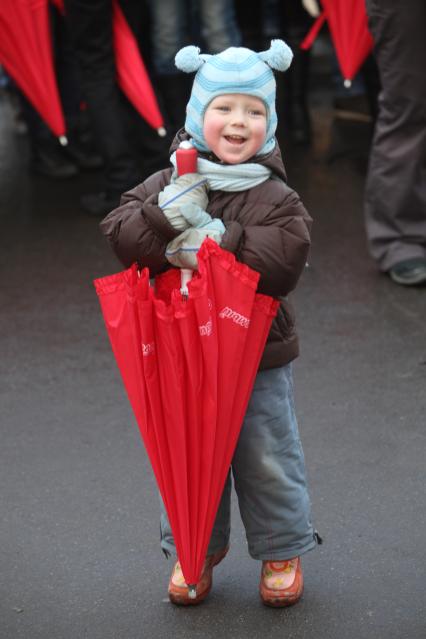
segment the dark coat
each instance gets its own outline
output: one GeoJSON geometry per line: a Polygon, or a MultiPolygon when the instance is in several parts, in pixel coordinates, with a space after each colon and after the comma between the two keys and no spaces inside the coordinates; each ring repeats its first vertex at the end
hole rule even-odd
{"type": "MultiPolygon", "coordinates": [[[[273,151],[259,160],[253,158],[249,161],[257,161],[273,170],[271,178],[256,187],[240,192],[210,191],[207,212],[214,218],[220,218],[224,223],[226,230],[221,243],[222,248],[234,253],[237,259],[261,274],[257,291],[280,299],[280,308],[272,326],[259,369],[273,368],[287,364],[298,355],[298,342],[295,330],[293,309],[286,297],[295,287],[305,265],[310,244],[309,232],[312,221],[296,193],[288,187],[280,151],[277,144],[273,151]]],[[[101,223],[101,230],[107,237],[120,261],[127,267],[137,261],[141,267],[148,267],[152,277],[170,267],[165,257],[166,245],[180,233],[172,227],[158,205],[158,194],[170,181],[172,169],[168,168],[152,175],[144,182],[122,196],[121,205],[110,213],[101,223]]],[[[182,139],[188,139],[183,129],[177,136],[172,146],[172,152],[182,139]]],[[[202,155],[211,160],[215,160],[213,156],[202,155]]]]}

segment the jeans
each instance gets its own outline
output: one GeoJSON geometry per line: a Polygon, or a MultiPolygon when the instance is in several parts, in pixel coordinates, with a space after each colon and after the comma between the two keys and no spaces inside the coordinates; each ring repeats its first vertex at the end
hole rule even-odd
{"type": "MultiPolygon", "coordinates": [[[[154,68],[157,74],[176,74],[177,70],[174,63],[174,59],[178,50],[189,43],[193,44],[191,34],[191,3],[184,0],[151,0],[150,5],[152,28],[152,58],[154,68]]],[[[201,37],[210,53],[217,53],[231,46],[239,46],[241,42],[241,36],[236,21],[233,0],[218,0],[214,2],[210,0],[201,0],[192,7],[196,10],[197,16],[194,22],[200,25],[199,29],[201,37]]]]}
{"type": "MultiPolygon", "coordinates": [[[[315,534],[310,520],[310,502],[307,490],[304,459],[294,410],[292,373],[291,364],[283,367],[258,372],[231,466],[241,517],[245,528],[249,553],[254,559],[267,560],[286,560],[302,554],[312,549],[316,544],[315,534]]],[[[222,495],[208,549],[208,555],[222,549],[229,543],[230,520],[231,472],[230,470],[222,495]]],[[[174,551],[174,542],[165,510],[162,503],[161,522],[161,547],[167,553],[174,551]]]]}

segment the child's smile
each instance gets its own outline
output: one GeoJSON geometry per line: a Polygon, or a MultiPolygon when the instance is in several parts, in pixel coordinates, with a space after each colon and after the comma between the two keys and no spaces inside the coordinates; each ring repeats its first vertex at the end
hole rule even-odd
{"type": "Polygon", "coordinates": [[[266,114],[266,108],[262,100],[253,96],[242,94],[226,94],[214,98],[209,105],[205,113],[203,131],[206,142],[211,151],[222,161],[229,164],[235,164],[244,162],[255,155],[263,145],[265,140],[267,123],[266,114]]]}
{"type": "Polygon", "coordinates": [[[244,142],[246,138],[245,138],[241,136],[233,135],[229,135],[231,136],[225,136],[229,143],[238,145],[243,143],[244,142]]]}

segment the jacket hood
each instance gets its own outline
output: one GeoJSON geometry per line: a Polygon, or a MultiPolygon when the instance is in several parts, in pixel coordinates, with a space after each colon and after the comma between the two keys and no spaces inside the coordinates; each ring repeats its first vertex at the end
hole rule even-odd
{"type": "MultiPolygon", "coordinates": [[[[287,178],[279,146],[277,141],[275,138],[275,147],[271,152],[261,156],[248,159],[246,163],[252,163],[254,162],[267,167],[272,170],[273,174],[285,182],[287,182],[287,178]]],[[[188,141],[190,137],[183,127],[177,133],[170,147],[170,154],[176,151],[179,145],[183,141],[188,141]]],[[[199,156],[214,162],[220,162],[213,153],[203,153],[199,152],[199,156]]]]}

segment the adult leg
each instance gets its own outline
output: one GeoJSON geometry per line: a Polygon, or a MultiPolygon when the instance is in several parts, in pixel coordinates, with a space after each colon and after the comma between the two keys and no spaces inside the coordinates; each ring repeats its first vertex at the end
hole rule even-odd
{"type": "Polygon", "coordinates": [[[124,116],[121,103],[121,96],[116,83],[116,73],[112,39],[112,0],[65,0],[67,15],[70,31],[81,73],[82,90],[87,103],[97,144],[105,163],[105,181],[108,191],[118,194],[136,185],[140,180],[140,174],[127,137],[124,116]]]}
{"type": "Polygon", "coordinates": [[[201,34],[210,53],[214,54],[218,53],[231,46],[240,46],[241,42],[241,34],[237,22],[233,0],[219,0],[215,2],[211,2],[211,0],[201,0],[199,4],[199,11],[201,23],[201,34]]]}
{"type": "Polygon", "coordinates": [[[312,24],[312,19],[302,6],[301,2],[295,2],[291,0],[286,0],[281,7],[281,20],[284,39],[293,51],[293,59],[289,70],[279,78],[283,86],[282,99],[282,107],[278,116],[284,118],[284,129],[295,144],[305,145],[311,142],[311,122],[308,104],[309,100],[309,85],[311,50],[304,51],[300,49],[300,44],[312,24]]]}
{"type": "Polygon", "coordinates": [[[185,73],[179,72],[174,63],[175,56],[179,49],[188,44],[189,22],[189,8],[186,0],[150,0],[152,58],[156,84],[162,98],[162,106],[166,116],[168,132],[173,136],[177,130],[184,126],[186,105],[189,99],[193,79],[185,73]]]}
{"type": "Polygon", "coordinates": [[[371,152],[365,195],[365,207],[366,229],[370,252],[382,271],[387,271],[400,262],[417,258],[426,258],[426,79],[423,62],[426,58],[426,41],[424,35],[424,26],[426,22],[426,5],[423,0],[395,0],[391,3],[384,0],[367,0],[369,25],[375,41],[375,49],[382,87],[379,97],[379,110],[371,152]]]}
{"type": "Polygon", "coordinates": [[[152,58],[153,66],[156,74],[161,75],[173,74],[177,72],[174,63],[174,58],[178,50],[187,43],[185,41],[188,29],[188,21],[186,0],[150,0],[149,4],[151,23],[151,36],[152,58]]]}

